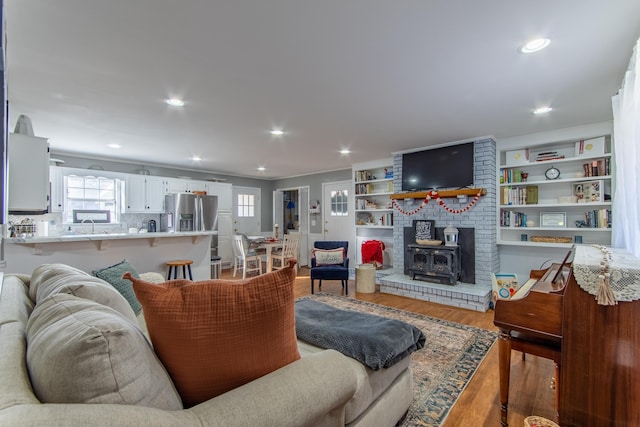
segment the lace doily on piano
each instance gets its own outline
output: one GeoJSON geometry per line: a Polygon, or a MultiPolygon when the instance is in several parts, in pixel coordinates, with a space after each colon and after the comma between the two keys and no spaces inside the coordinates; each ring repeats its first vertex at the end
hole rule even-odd
{"type": "MultiPolygon", "coordinates": [[[[606,248],[611,255],[608,263],[610,275],[609,283],[616,301],[632,301],[640,299],[640,260],[625,250],[617,248],[606,248]]],[[[603,258],[603,252],[596,247],[581,245],[576,247],[576,252],[573,264],[573,273],[577,283],[582,289],[592,295],[597,295],[600,284],[601,262],[603,258]]]]}

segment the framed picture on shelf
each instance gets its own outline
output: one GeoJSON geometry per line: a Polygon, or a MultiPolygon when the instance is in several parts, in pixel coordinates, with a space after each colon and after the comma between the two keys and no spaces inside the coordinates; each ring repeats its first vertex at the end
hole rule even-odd
{"type": "Polygon", "coordinates": [[[566,213],[562,212],[544,212],[540,214],[540,227],[544,227],[565,228],[566,226],[566,213]]]}
{"type": "Polygon", "coordinates": [[[595,180],[593,181],[587,181],[579,183],[573,185],[573,193],[577,198],[577,203],[582,203],[603,202],[604,200],[603,188],[604,182],[603,180],[595,180]]]}

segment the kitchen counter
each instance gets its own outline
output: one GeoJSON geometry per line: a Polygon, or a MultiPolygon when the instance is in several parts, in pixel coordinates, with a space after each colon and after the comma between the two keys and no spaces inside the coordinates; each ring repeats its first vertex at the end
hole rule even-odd
{"type": "Polygon", "coordinates": [[[209,236],[217,234],[217,231],[197,231],[193,232],[157,232],[135,233],[104,233],[82,234],[73,234],[52,236],[20,237],[7,238],[4,242],[15,244],[33,244],[56,243],[86,241],[101,241],[131,239],[153,239],[164,238],[187,237],[198,238],[204,236],[209,236]]]}
{"type": "Polygon", "coordinates": [[[165,232],[73,234],[41,237],[9,238],[4,239],[6,266],[0,269],[8,273],[22,273],[29,274],[40,264],[61,263],[71,265],[89,273],[97,269],[118,263],[125,259],[131,262],[138,272],[157,272],[166,276],[167,271],[166,261],[178,259],[188,259],[193,260],[192,268],[194,280],[210,279],[211,238],[218,232],[212,231],[200,232],[165,232]]]}

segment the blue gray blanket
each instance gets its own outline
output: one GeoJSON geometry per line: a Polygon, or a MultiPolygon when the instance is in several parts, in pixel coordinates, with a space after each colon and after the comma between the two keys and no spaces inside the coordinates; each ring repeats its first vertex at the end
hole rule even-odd
{"type": "Polygon", "coordinates": [[[416,350],[420,349],[424,346],[426,338],[421,330],[414,326],[405,322],[360,312],[342,310],[320,302],[308,300],[298,300],[295,305],[297,339],[301,340],[322,348],[331,348],[359,361],[373,370],[377,370],[391,366],[416,350]]]}

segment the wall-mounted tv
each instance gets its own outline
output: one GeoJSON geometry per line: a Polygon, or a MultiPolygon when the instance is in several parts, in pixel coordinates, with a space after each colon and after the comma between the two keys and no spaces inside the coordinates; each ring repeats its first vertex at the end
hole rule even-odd
{"type": "Polygon", "coordinates": [[[467,143],[408,153],[403,154],[402,163],[402,191],[425,191],[435,189],[456,189],[474,185],[474,142],[467,143]]]}

